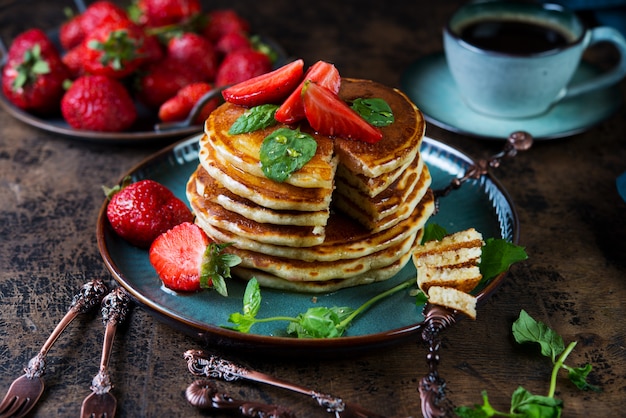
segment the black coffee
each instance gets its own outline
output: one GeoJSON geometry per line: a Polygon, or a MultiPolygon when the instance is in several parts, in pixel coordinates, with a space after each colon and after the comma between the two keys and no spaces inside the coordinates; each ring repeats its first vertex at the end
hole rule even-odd
{"type": "Polygon", "coordinates": [[[537,24],[514,21],[494,20],[484,20],[468,25],[462,29],[460,36],[464,41],[479,48],[492,51],[514,54],[532,54],[539,53],[562,47],[568,43],[565,35],[553,28],[537,24]]]}

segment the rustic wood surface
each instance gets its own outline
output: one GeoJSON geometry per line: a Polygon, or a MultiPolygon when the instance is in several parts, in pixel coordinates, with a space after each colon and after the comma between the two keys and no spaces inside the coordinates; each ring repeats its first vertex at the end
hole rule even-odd
{"type": "MultiPolygon", "coordinates": [[[[565,401],[565,417],[622,416],[626,389],[626,206],[616,191],[615,178],[626,169],[626,109],[622,106],[616,114],[584,133],[563,139],[539,142],[530,151],[503,165],[496,174],[515,202],[521,223],[521,245],[526,247],[530,259],[513,267],[500,289],[479,308],[477,321],[463,320],[443,333],[440,372],[447,382],[446,397],[455,405],[479,404],[481,389],[488,391],[492,405],[507,411],[511,394],[520,384],[535,393],[547,393],[551,365],[532,348],[515,344],[510,329],[521,308],[552,327],[568,341],[579,341],[568,362],[574,365],[592,363],[591,382],[602,387],[602,393],[581,392],[559,376],[557,396],[565,401]]],[[[115,145],[64,138],[27,126],[0,110],[0,394],[4,392],[38,350],[66,309],[78,285],[97,276],[114,285],[96,246],[95,223],[103,197],[100,185],[113,183],[127,170],[166,144],[115,145]]],[[[441,50],[441,27],[461,1],[402,2],[321,0],[307,3],[289,0],[231,2],[216,0],[205,3],[207,8],[233,7],[252,22],[253,28],[276,39],[291,55],[301,57],[309,64],[321,59],[335,63],[343,76],[373,79],[397,87],[402,73],[415,59],[441,50]]],[[[386,349],[337,359],[296,358],[292,359],[228,353],[234,360],[242,360],[256,369],[331,393],[390,416],[421,416],[418,382],[427,371],[424,346],[417,341],[407,341],[386,349]]],[[[186,403],[183,390],[195,379],[187,372],[181,353],[190,348],[202,348],[197,341],[156,320],[143,309],[135,309],[115,342],[110,368],[121,417],[207,416],[186,403]]],[[[76,320],[50,352],[45,393],[31,417],[76,416],[97,370],[104,327],[97,316],[76,320]]],[[[64,1],[0,0],[0,36],[5,42],[29,27],[52,29],[62,22],[64,1]]],[[[218,386],[235,397],[285,405],[301,417],[328,416],[305,397],[253,384],[235,383],[218,386]]],[[[462,136],[428,125],[427,135],[455,146],[478,159],[498,151],[502,143],[462,136]]],[[[624,96],[625,82],[617,86],[624,96]]]]}

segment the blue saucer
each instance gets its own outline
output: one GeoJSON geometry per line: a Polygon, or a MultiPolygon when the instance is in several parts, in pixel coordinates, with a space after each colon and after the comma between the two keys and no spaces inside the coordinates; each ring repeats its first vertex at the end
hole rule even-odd
{"type": "MultiPolygon", "coordinates": [[[[401,81],[401,88],[422,111],[427,121],[446,130],[488,139],[506,139],[512,132],[521,130],[531,133],[536,140],[567,137],[586,130],[613,114],[619,107],[622,100],[619,88],[609,88],[589,93],[561,102],[541,116],[521,119],[501,119],[478,113],[467,106],[460,97],[442,52],[424,57],[411,65],[403,75],[401,81]]],[[[583,63],[574,76],[574,80],[583,80],[597,73],[597,69],[588,64],[583,63]]]]}

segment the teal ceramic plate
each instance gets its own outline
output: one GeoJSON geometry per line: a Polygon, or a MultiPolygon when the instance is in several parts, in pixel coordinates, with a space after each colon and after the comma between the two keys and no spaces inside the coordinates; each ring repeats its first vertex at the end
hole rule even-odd
{"type": "MultiPolygon", "coordinates": [[[[519,119],[499,119],[475,112],[464,103],[457,90],[443,53],[426,56],[413,63],[403,75],[401,82],[402,89],[421,110],[430,123],[451,131],[488,139],[506,140],[513,131],[527,131],[536,139],[541,140],[567,137],[586,130],[613,114],[621,104],[621,97],[619,89],[609,88],[585,94],[559,103],[546,113],[538,117],[519,119]]],[[[596,68],[584,63],[573,76],[577,80],[583,80],[598,72],[596,68]]]]}
{"type": "MultiPolygon", "coordinates": [[[[194,294],[176,294],[164,288],[149,262],[147,251],[130,246],[113,232],[106,218],[106,201],[101,208],[97,226],[98,245],[105,263],[119,284],[128,290],[137,302],[166,323],[207,343],[236,348],[269,349],[275,352],[295,352],[306,350],[317,354],[385,345],[412,335],[420,330],[423,320],[422,305],[415,305],[415,299],[407,292],[401,292],[375,305],[358,318],[349,329],[346,336],[336,339],[296,339],[285,335],[286,322],[254,325],[251,334],[244,334],[222,328],[231,313],[241,311],[244,282],[235,279],[228,282],[229,297],[225,298],[214,292],[207,291],[194,294]]],[[[486,176],[470,181],[440,200],[439,212],[431,219],[451,232],[471,227],[478,229],[486,237],[503,238],[515,243],[518,239],[518,219],[512,203],[506,192],[494,177],[486,176]]],[[[262,289],[262,304],[258,317],[295,316],[314,306],[347,306],[356,308],[373,296],[417,274],[413,265],[410,261],[396,276],[385,282],[345,289],[328,294],[314,295],[262,289]]],[[[199,136],[195,136],[160,151],[127,173],[135,180],[150,178],[162,183],[184,200],[187,179],[196,168],[199,136]]],[[[421,152],[431,171],[434,189],[444,188],[452,178],[462,176],[472,161],[459,151],[426,137],[421,152]]],[[[501,275],[479,290],[478,296],[482,300],[496,288],[505,275],[501,275]]]]}

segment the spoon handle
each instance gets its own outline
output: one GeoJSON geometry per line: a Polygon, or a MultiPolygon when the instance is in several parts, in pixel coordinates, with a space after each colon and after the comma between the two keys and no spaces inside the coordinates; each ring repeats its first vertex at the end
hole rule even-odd
{"type": "Polygon", "coordinates": [[[203,410],[220,410],[237,412],[244,417],[284,418],[293,418],[294,416],[292,412],[280,406],[266,404],[258,402],[234,399],[229,395],[224,393],[220,393],[214,383],[208,380],[196,380],[188,386],[185,393],[188,401],[191,405],[203,410]]]}
{"type": "Polygon", "coordinates": [[[118,287],[103,298],[101,311],[103,323],[105,324],[105,332],[99,370],[98,374],[93,379],[91,388],[93,392],[100,395],[109,392],[112,387],[108,369],[110,357],[112,349],[117,326],[124,321],[129,312],[130,298],[123,289],[118,287]]]}
{"type": "Polygon", "coordinates": [[[45,373],[46,361],[46,357],[49,350],[69,324],[80,314],[88,312],[94,307],[98,305],[104,296],[107,290],[106,285],[100,280],[96,279],[84,284],[81,288],[78,294],[75,295],[67,312],[54,329],[51,334],[41,348],[38,354],[30,360],[25,371],[27,376],[31,378],[41,376],[45,373]]]}
{"type": "Polygon", "coordinates": [[[258,382],[285,389],[312,397],[319,405],[325,408],[327,412],[339,413],[345,409],[345,404],[342,399],[331,395],[322,393],[290,383],[250,369],[215,355],[210,355],[200,350],[189,350],[183,355],[187,362],[189,371],[194,375],[220,379],[227,381],[236,381],[242,379],[258,382]]]}

